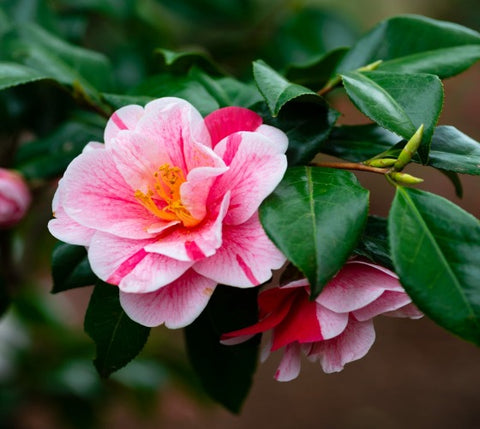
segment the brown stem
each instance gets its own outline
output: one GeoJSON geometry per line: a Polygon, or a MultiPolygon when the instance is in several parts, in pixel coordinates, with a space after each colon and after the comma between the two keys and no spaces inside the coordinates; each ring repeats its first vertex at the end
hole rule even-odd
{"type": "Polygon", "coordinates": [[[382,168],[374,167],[358,163],[348,162],[319,162],[315,163],[311,163],[310,165],[318,167],[332,168],[350,170],[365,171],[380,174],[385,174],[390,170],[387,168],[382,168]]]}

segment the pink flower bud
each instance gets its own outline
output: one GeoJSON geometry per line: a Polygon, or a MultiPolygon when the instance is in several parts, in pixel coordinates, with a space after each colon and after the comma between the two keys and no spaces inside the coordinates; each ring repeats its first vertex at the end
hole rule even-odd
{"type": "Polygon", "coordinates": [[[0,168],[0,228],[10,227],[16,224],[24,217],[31,200],[30,192],[22,176],[18,173],[11,170],[0,168]]]}

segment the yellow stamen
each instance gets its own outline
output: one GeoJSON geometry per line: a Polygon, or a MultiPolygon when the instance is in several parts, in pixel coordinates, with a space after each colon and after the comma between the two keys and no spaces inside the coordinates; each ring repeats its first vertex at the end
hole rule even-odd
{"type": "Polygon", "coordinates": [[[188,210],[184,206],[181,200],[180,189],[181,184],[185,182],[185,177],[182,170],[178,167],[172,167],[168,164],[163,164],[154,174],[155,182],[153,191],[149,189],[146,193],[136,189],[134,196],[146,209],[159,218],[166,221],[173,221],[178,220],[182,222],[185,227],[192,227],[196,225],[201,221],[192,216],[188,210]],[[160,208],[155,200],[162,200],[166,203],[166,207],[160,208]]]}

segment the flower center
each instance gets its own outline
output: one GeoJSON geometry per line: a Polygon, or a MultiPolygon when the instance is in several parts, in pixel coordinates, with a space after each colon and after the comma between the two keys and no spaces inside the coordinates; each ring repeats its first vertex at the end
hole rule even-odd
{"type": "Polygon", "coordinates": [[[147,194],[139,190],[136,190],[134,196],[146,209],[159,218],[166,221],[173,221],[178,220],[182,222],[185,227],[192,227],[198,224],[201,220],[195,219],[184,206],[181,200],[180,189],[181,184],[185,182],[185,177],[182,170],[178,167],[172,167],[168,164],[163,164],[154,174],[155,181],[154,190],[148,189],[147,194]]]}

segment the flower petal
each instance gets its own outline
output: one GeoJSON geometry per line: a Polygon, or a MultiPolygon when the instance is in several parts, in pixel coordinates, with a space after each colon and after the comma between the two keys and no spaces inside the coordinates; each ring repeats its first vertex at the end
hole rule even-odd
{"type": "Polygon", "coordinates": [[[240,107],[231,106],[216,110],[205,117],[205,123],[210,133],[213,147],[224,138],[236,132],[243,131],[255,131],[262,123],[262,118],[254,112],[248,109],[240,107]]]}
{"type": "Polygon", "coordinates": [[[125,239],[101,232],[97,232],[92,240],[88,253],[90,264],[93,271],[98,277],[107,282],[118,285],[123,292],[142,293],[154,291],[168,284],[182,276],[190,267],[192,263],[175,260],[158,254],[145,252],[145,246],[152,240],[133,240],[125,239]]]}
{"type": "Polygon", "coordinates": [[[63,185],[65,190],[62,195],[62,203],[66,212],[71,218],[84,226],[128,238],[147,238],[151,236],[147,230],[150,225],[158,223],[158,219],[144,208],[134,197],[134,192],[125,182],[117,170],[109,153],[105,150],[95,149],[83,153],[71,162],[63,178],[63,185]]]}
{"type": "Polygon", "coordinates": [[[392,311],[383,313],[384,316],[393,317],[407,317],[413,319],[418,319],[423,317],[424,315],[413,303],[405,305],[397,310],[392,311]]]}
{"type": "Polygon", "coordinates": [[[223,226],[223,243],[213,256],[196,262],[193,269],[199,273],[220,283],[240,287],[249,287],[258,285],[268,280],[272,275],[271,270],[280,268],[286,260],[282,253],[276,248],[266,235],[259,221],[257,212],[247,222],[236,226],[223,226]]]}
{"type": "Polygon", "coordinates": [[[226,224],[238,225],[249,219],[258,208],[261,203],[276,187],[283,177],[287,167],[286,156],[282,153],[278,153],[275,142],[258,133],[242,132],[231,135],[219,143],[215,148],[215,152],[220,155],[226,164],[231,168],[219,178],[212,189],[212,199],[214,200],[229,190],[231,194],[231,204],[225,220],[226,224]]]}
{"type": "Polygon", "coordinates": [[[294,343],[287,346],[282,359],[275,374],[275,379],[278,381],[285,382],[290,381],[298,377],[301,367],[301,349],[299,344],[294,343]]]}
{"type": "Polygon", "coordinates": [[[108,145],[110,141],[116,137],[120,131],[130,129],[130,130],[134,129],[139,120],[144,114],[144,110],[141,106],[137,105],[129,105],[121,108],[114,112],[108,121],[104,133],[104,142],[108,145]]]}
{"type": "Polygon", "coordinates": [[[371,320],[360,322],[351,317],[347,327],[342,334],[330,340],[318,342],[314,344],[310,352],[310,358],[317,357],[320,361],[323,371],[327,373],[339,372],[343,369],[345,364],[361,358],[369,351],[375,340],[375,331],[371,320]]]}
{"type": "Polygon", "coordinates": [[[271,140],[275,142],[275,148],[277,153],[285,153],[288,147],[288,137],[284,132],[279,129],[272,126],[267,125],[263,124],[255,131],[261,134],[271,140]]]}
{"type": "Polygon", "coordinates": [[[362,321],[370,319],[380,314],[396,310],[412,302],[407,294],[403,292],[399,292],[385,291],[382,295],[373,302],[365,307],[358,309],[352,313],[358,321],[362,321]]]}
{"type": "Polygon", "coordinates": [[[386,289],[391,290],[397,290],[399,284],[397,279],[372,265],[349,261],[344,266],[339,272],[325,287],[317,298],[317,302],[333,311],[340,313],[350,312],[366,306],[378,298],[386,289]]]}
{"type": "Polygon", "coordinates": [[[215,282],[197,274],[190,270],[177,280],[154,292],[140,294],[120,292],[120,302],[123,309],[131,319],[142,325],[152,327],[165,323],[165,326],[172,329],[185,327],[194,321],[206,306],[216,286],[215,282]]]}
{"type": "Polygon", "coordinates": [[[337,313],[330,310],[318,304],[317,303],[316,311],[316,315],[319,322],[322,336],[324,340],[327,340],[335,337],[339,335],[346,329],[348,322],[348,313],[337,313]]]}

